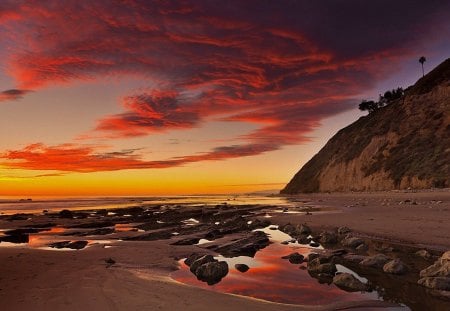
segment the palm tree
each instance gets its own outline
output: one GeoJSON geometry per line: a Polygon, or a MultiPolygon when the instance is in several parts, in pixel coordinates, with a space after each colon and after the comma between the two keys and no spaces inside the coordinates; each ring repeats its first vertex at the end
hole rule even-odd
{"type": "Polygon", "coordinates": [[[421,56],[419,60],[419,62],[420,62],[422,66],[422,71],[424,77],[424,63],[426,60],[427,59],[423,56],[421,56]]]}

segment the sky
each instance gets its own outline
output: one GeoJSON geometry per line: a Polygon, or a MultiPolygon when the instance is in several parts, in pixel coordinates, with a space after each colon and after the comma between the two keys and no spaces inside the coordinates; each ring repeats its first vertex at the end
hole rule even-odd
{"type": "Polygon", "coordinates": [[[442,0],[358,1],[255,0],[241,1],[144,1],[134,0],[62,1],[42,0],[38,1],[2,0],[0,4],[0,197],[28,196],[118,196],[231,193],[241,193],[281,188],[335,133],[363,115],[356,107],[362,99],[375,99],[387,89],[409,86],[421,77],[420,56],[426,56],[425,71],[428,71],[450,56],[450,2],[442,0]]]}

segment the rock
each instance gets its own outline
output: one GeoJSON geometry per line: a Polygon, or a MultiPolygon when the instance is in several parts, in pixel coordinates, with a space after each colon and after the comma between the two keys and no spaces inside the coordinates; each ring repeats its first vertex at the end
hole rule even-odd
{"type": "Polygon", "coordinates": [[[368,251],[368,246],[364,243],[362,244],[361,244],[354,249],[357,251],[363,253],[368,251]]]}
{"type": "Polygon", "coordinates": [[[337,229],[339,235],[344,235],[350,233],[351,231],[348,227],[344,226],[340,227],[339,226],[338,231],[337,229]]]}
{"type": "Polygon", "coordinates": [[[62,242],[57,242],[49,244],[49,247],[60,249],[62,248],[77,249],[75,250],[83,249],[88,243],[88,241],[77,241],[73,242],[69,241],[60,241],[62,242]]]}
{"type": "Polygon", "coordinates": [[[223,255],[227,257],[244,256],[248,256],[253,257],[258,250],[263,248],[267,246],[270,242],[267,236],[264,232],[260,231],[256,231],[249,234],[245,237],[241,239],[227,243],[223,245],[213,245],[208,248],[223,255]]]}
{"type": "Polygon", "coordinates": [[[203,256],[204,255],[196,254],[198,253],[194,253],[192,254],[186,258],[184,262],[187,266],[191,266],[192,263],[196,260],[203,256]]]}
{"type": "Polygon", "coordinates": [[[108,268],[116,263],[116,261],[114,259],[110,258],[106,259],[105,260],[106,265],[107,263],[106,267],[108,268]]]}
{"type": "Polygon", "coordinates": [[[235,264],[236,271],[237,269],[238,271],[243,273],[247,272],[250,268],[245,264],[235,264]]]}
{"type": "Polygon", "coordinates": [[[195,274],[196,271],[201,265],[212,262],[216,262],[217,260],[211,255],[206,255],[202,256],[193,261],[190,266],[190,271],[195,274]]]}
{"type": "Polygon", "coordinates": [[[446,277],[450,277],[450,261],[448,260],[442,259],[442,256],[441,258],[437,260],[434,264],[420,271],[420,277],[441,277],[439,276],[446,277]]]}
{"type": "Polygon", "coordinates": [[[418,284],[432,289],[439,290],[450,291],[450,278],[448,277],[425,277],[418,280],[418,284]]]}
{"type": "Polygon", "coordinates": [[[304,224],[299,226],[297,231],[301,234],[306,235],[311,234],[312,232],[312,230],[306,225],[304,224]]]}
{"type": "Polygon", "coordinates": [[[61,218],[69,218],[69,219],[73,218],[73,213],[70,211],[66,209],[65,209],[59,212],[60,219],[61,218]]]}
{"type": "Polygon", "coordinates": [[[74,241],[76,242],[72,242],[67,245],[66,248],[75,249],[77,250],[82,249],[88,244],[88,241],[74,241]]]}
{"type": "Polygon", "coordinates": [[[383,271],[387,273],[399,275],[404,274],[408,271],[408,268],[406,266],[400,259],[396,258],[396,259],[390,261],[386,263],[383,267],[383,271]]]}
{"type": "Polygon", "coordinates": [[[428,260],[429,259],[431,258],[431,255],[427,250],[423,249],[424,250],[420,250],[415,253],[416,255],[428,260]]]}
{"type": "Polygon", "coordinates": [[[336,244],[338,241],[338,239],[336,234],[337,233],[324,231],[319,235],[319,239],[320,243],[325,244],[336,244]]]}
{"type": "Polygon", "coordinates": [[[441,257],[441,260],[450,261],[450,251],[446,251],[441,257]]]}
{"type": "Polygon", "coordinates": [[[296,252],[289,255],[281,257],[283,259],[288,259],[290,263],[295,264],[299,264],[303,262],[305,257],[297,252],[296,252]]]}
{"type": "Polygon", "coordinates": [[[341,242],[342,245],[345,246],[353,248],[355,248],[362,244],[366,243],[365,242],[363,239],[355,237],[345,237],[341,242]]]}
{"type": "Polygon", "coordinates": [[[13,235],[9,235],[1,236],[0,238],[0,242],[19,243],[28,243],[29,241],[29,234],[15,234],[13,235]]]}
{"type": "Polygon", "coordinates": [[[322,263],[320,257],[316,258],[311,261],[308,261],[308,266],[307,264],[308,271],[315,274],[320,274],[318,273],[333,275],[336,273],[337,269],[334,263],[322,263]]]}
{"type": "Polygon", "coordinates": [[[183,239],[176,241],[178,242],[171,243],[171,245],[193,245],[198,243],[200,239],[201,238],[185,238],[187,239],[183,239]]]}
{"type": "Polygon", "coordinates": [[[311,242],[311,238],[310,238],[306,235],[299,235],[298,237],[297,235],[297,240],[299,244],[309,244],[311,242]]]}
{"type": "Polygon", "coordinates": [[[356,277],[349,273],[339,273],[333,277],[333,283],[340,288],[346,291],[352,292],[361,291],[366,291],[368,290],[368,286],[360,281],[356,277]]]}
{"type": "Polygon", "coordinates": [[[354,263],[359,263],[368,257],[360,255],[354,254],[346,254],[348,255],[344,255],[343,258],[346,262],[347,261],[354,263]]]}
{"type": "Polygon", "coordinates": [[[363,266],[377,268],[381,268],[390,260],[386,255],[382,254],[377,254],[369,257],[367,257],[359,263],[359,264],[363,266]]]}
{"type": "Polygon", "coordinates": [[[203,281],[208,283],[208,285],[212,285],[218,283],[224,277],[228,274],[228,264],[224,261],[217,261],[215,262],[209,262],[201,265],[196,269],[195,274],[199,280],[203,281]]]}
{"type": "Polygon", "coordinates": [[[308,244],[312,247],[319,247],[320,245],[320,244],[314,241],[312,241],[308,244]]]}

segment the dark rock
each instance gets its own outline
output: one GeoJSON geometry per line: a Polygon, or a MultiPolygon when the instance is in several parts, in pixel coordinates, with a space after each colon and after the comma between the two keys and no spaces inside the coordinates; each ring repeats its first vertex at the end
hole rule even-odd
{"type": "Polygon", "coordinates": [[[297,230],[300,234],[305,235],[311,234],[312,232],[312,231],[309,226],[308,226],[305,224],[301,225],[300,225],[297,230]]]}
{"type": "Polygon", "coordinates": [[[325,244],[336,244],[338,241],[338,239],[336,234],[337,233],[324,231],[319,235],[319,239],[320,243],[325,244]]]}
{"type": "Polygon", "coordinates": [[[361,253],[364,253],[368,251],[368,246],[364,243],[359,245],[354,249],[357,251],[361,253]]]}
{"type": "Polygon", "coordinates": [[[339,235],[343,235],[347,234],[351,232],[351,231],[352,230],[347,227],[343,226],[344,227],[339,227],[338,230],[337,229],[339,235]]]}
{"type": "Polygon", "coordinates": [[[399,275],[405,274],[408,270],[408,269],[406,266],[400,259],[396,258],[396,259],[390,261],[386,263],[383,267],[383,271],[387,273],[399,275]]]}
{"type": "Polygon", "coordinates": [[[346,261],[354,263],[359,263],[368,257],[366,256],[365,256],[354,254],[348,254],[343,256],[343,259],[346,261]]]}
{"type": "Polygon", "coordinates": [[[244,256],[248,256],[253,257],[257,251],[269,245],[269,240],[264,232],[256,231],[249,234],[245,237],[241,239],[227,243],[223,245],[214,245],[207,248],[211,249],[227,257],[244,256]]]}
{"type": "Polygon", "coordinates": [[[237,269],[238,271],[243,273],[247,272],[250,268],[245,264],[235,264],[236,271],[237,269]]]}
{"type": "Polygon", "coordinates": [[[70,211],[66,209],[63,210],[59,212],[59,217],[62,218],[66,218],[70,219],[73,218],[73,213],[70,211]]]}
{"type": "Polygon", "coordinates": [[[418,284],[429,288],[437,290],[450,291],[450,277],[424,277],[418,280],[418,284]]]}
{"type": "Polygon", "coordinates": [[[203,255],[195,253],[192,254],[186,258],[184,262],[187,266],[191,266],[192,263],[196,260],[203,256],[203,255]]]}
{"type": "Polygon", "coordinates": [[[115,264],[116,262],[114,259],[110,258],[106,259],[105,260],[106,265],[107,263],[107,267],[109,267],[115,264]]]}
{"type": "Polygon", "coordinates": [[[14,235],[8,235],[2,236],[0,237],[0,241],[2,242],[17,243],[15,244],[22,243],[28,243],[29,241],[29,235],[27,234],[16,234],[14,235]]]}
{"type": "Polygon", "coordinates": [[[346,291],[352,292],[361,291],[366,291],[368,290],[368,286],[360,281],[356,277],[349,273],[340,273],[336,275],[335,275],[333,279],[333,283],[340,288],[346,291]]]}
{"type": "Polygon", "coordinates": [[[303,262],[305,257],[297,252],[294,253],[290,254],[286,256],[280,257],[283,259],[288,259],[290,263],[295,264],[299,264],[303,262]]]}
{"type": "Polygon", "coordinates": [[[201,238],[185,238],[187,239],[183,239],[176,241],[178,242],[171,243],[171,245],[193,245],[198,243],[200,239],[201,238]]]}
{"type": "Polygon", "coordinates": [[[190,266],[190,271],[194,273],[194,275],[197,269],[197,268],[204,264],[218,261],[211,255],[203,255],[192,262],[190,266]]]}
{"type": "Polygon", "coordinates": [[[297,238],[298,243],[303,244],[308,244],[310,243],[312,239],[306,235],[298,235],[297,238]]]}
{"type": "Polygon", "coordinates": [[[97,228],[114,227],[115,225],[115,223],[111,221],[100,221],[96,222],[82,223],[69,226],[69,228],[87,228],[85,229],[92,228],[97,228]]]}
{"type": "Polygon", "coordinates": [[[57,242],[49,244],[49,247],[60,249],[62,248],[66,248],[79,250],[84,248],[88,243],[88,241],[77,241],[73,242],[69,241],[60,241],[62,242],[57,242]]]}
{"type": "Polygon", "coordinates": [[[209,286],[218,283],[224,277],[228,274],[228,264],[224,261],[216,261],[214,262],[208,262],[199,266],[196,270],[195,274],[199,280],[206,282],[209,286]]]}
{"type": "Polygon", "coordinates": [[[323,263],[321,262],[321,258],[320,257],[312,260],[313,261],[308,261],[308,266],[307,264],[308,271],[312,273],[319,274],[319,273],[333,275],[336,273],[337,269],[334,263],[323,263]]]}
{"type": "Polygon", "coordinates": [[[355,237],[349,237],[351,236],[344,238],[341,242],[342,245],[345,246],[353,248],[359,247],[358,246],[365,243],[363,239],[355,237]]]}
{"type": "Polygon", "coordinates": [[[314,241],[312,241],[308,244],[312,247],[319,247],[320,245],[320,244],[314,241]]]}
{"type": "Polygon", "coordinates": [[[360,262],[359,264],[363,266],[377,268],[383,268],[384,265],[390,260],[386,255],[382,254],[378,254],[371,256],[367,257],[360,262]]]}

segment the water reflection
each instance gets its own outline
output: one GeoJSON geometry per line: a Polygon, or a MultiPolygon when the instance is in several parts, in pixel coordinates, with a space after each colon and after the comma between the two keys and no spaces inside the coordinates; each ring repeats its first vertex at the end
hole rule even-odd
{"type": "MultiPolygon", "coordinates": [[[[349,293],[342,290],[333,285],[321,284],[304,270],[299,269],[299,265],[291,264],[287,261],[280,258],[295,251],[305,256],[312,252],[312,248],[300,246],[288,246],[274,243],[256,253],[254,258],[243,256],[231,258],[220,256],[214,257],[229,264],[229,273],[220,283],[210,286],[198,280],[190,271],[183,261],[180,262],[181,269],[171,274],[174,279],[181,282],[217,291],[243,295],[277,302],[297,304],[327,304],[340,301],[351,301],[373,299],[377,299],[377,295],[372,293],[349,293]],[[251,268],[243,274],[234,268],[235,264],[245,264],[251,268]]],[[[271,230],[272,238],[282,240],[286,238],[282,232],[271,230]]],[[[345,267],[341,267],[342,272],[345,267]]]]}

